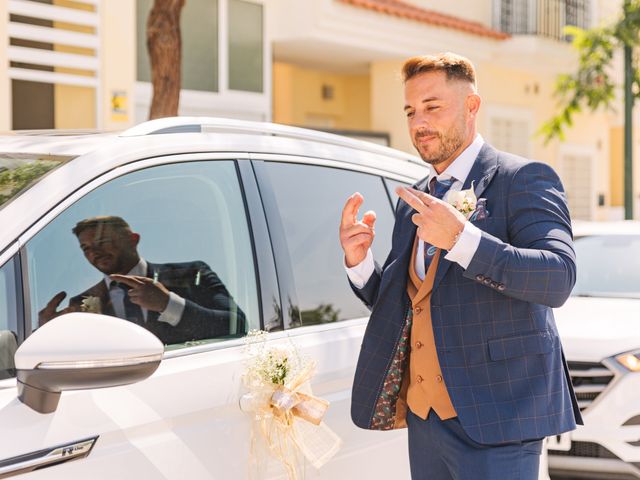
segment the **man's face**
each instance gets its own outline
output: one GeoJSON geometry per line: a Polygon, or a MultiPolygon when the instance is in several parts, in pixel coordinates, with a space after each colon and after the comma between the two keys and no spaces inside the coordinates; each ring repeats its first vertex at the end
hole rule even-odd
{"type": "Polygon", "coordinates": [[[78,236],[80,246],[87,260],[97,269],[103,273],[108,275],[117,273],[122,274],[127,274],[138,261],[138,256],[136,248],[138,240],[138,235],[112,226],[97,226],[99,227],[85,229],[78,236]]]}
{"type": "Polygon", "coordinates": [[[405,110],[410,134],[414,145],[423,160],[434,166],[441,165],[440,172],[454,160],[473,139],[473,121],[475,117],[471,118],[467,102],[469,95],[473,95],[473,89],[469,83],[458,80],[447,80],[446,73],[439,71],[421,73],[405,82],[405,110]]]}

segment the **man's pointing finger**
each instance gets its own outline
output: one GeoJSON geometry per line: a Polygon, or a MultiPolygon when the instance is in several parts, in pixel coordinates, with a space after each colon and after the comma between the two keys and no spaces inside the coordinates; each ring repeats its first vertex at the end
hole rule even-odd
{"type": "Polygon", "coordinates": [[[427,207],[423,200],[414,193],[416,191],[407,187],[397,187],[396,192],[404,201],[420,213],[423,213],[427,207]]]}
{"type": "Polygon", "coordinates": [[[343,209],[342,214],[341,223],[343,227],[347,227],[357,222],[357,216],[359,208],[362,203],[364,199],[360,193],[356,192],[351,196],[348,199],[343,209]]]}

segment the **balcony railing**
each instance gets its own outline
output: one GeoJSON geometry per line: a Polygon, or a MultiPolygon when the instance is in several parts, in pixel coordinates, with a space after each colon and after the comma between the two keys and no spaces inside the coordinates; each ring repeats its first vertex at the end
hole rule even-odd
{"type": "Polygon", "coordinates": [[[564,32],[564,27],[570,25],[586,28],[591,27],[591,0],[494,0],[494,28],[513,35],[535,35],[547,37],[562,41],[570,40],[564,32]]]}

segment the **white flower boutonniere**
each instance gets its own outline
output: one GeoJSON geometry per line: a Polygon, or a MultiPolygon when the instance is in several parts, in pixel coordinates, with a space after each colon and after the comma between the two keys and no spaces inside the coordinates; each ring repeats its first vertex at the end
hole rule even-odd
{"type": "Polygon", "coordinates": [[[100,298],[95,296],[88,296],[82,300],[81,309],[84,312],[93,313],[97,313],[97,314],[101,313],[101,305],[100,298]]]}
{"type": "Polygon", "coordinates": [[[443,200],[450,204],[464,215],[468,220],[475,210],[477,205],[477,198],[474,192],[473,181],[470,188],[466,190],[454,191],[448,191],[443,200]]]}

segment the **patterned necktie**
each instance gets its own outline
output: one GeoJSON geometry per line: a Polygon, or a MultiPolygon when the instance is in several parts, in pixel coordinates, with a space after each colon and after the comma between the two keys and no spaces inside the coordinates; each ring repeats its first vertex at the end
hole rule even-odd
{"type": "MultiPolygon", "coordinates": [[[[429,193],[433,196],[439,199],[442,199],[451,186],[455,181],[455,177],[452,177],[439,181],[434,175],[429,182],[429,193]]],[[[437,250],[437,248],[425,242],[424,247],[425,275],[429,268],[429,266],[437,250]]]]}
{"type": "Polygon", "coordinates": [[[128,320],[139,325],[144,325],[144,320],[142,310],[140,306],[131,302],[128,292],[131,287],[124,284],[112,281],[110,286],[114,286],[123,290],[124,294],[123,300],[126,320],[128,320]]]}

